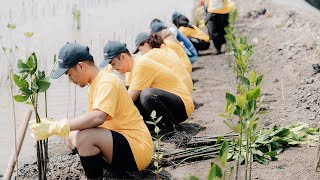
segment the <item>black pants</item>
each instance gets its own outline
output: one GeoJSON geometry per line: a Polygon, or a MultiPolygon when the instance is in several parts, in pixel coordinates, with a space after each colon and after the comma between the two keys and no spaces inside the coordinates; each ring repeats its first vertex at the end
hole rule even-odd
{"type": "MultiPolygon", "coordinates": [[[[157,111],[156,112],[157,118],[162,116],[161,122],[159,125],[160,128],[165,128],[170,131],[173,130],[173,125],[176,125],[184,121],[188,118],[187,115],[184,104],[180,97],[174,94],[167,91],[155,88],[147,88],[142,91],[138,100],[137,99],[134,103],[139,110],[145,121],[152,121],[150,115],[153,110],[157,111]]],[[[147,124],[149,129],[153,129],[152,125],[147,124]]]]}
{"type": "Polygon", "coordinates": [[[229,22],[228,21],[229,14],[217,14],[209,13],[208,11],[206,19],[206,25],[208,29],[208,33],[214,44],[217,51],[217,53],[221,53],[221,46],[226,43],[226,40],[224,36],[226,34],[225,31],[225,27],[227,27],[229,22]]]}
{"type": "Polygon", "coordinates": [[[210,46],[210,42],[207,42],[196,38],[188,37],[189,39],[192,43],[197,51],[207,50],[210,46]]]}

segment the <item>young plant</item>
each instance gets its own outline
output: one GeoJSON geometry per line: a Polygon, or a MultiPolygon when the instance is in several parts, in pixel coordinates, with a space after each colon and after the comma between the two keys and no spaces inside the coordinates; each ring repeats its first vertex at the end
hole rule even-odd
{"type": "Polygon", "coordinates": [[[150,116],[151,116],[152,122],[150,121],[146,121],[147,124],[154,125],[154,132],[156,133],[156,137],[155,137],[157,141],[156,146],[156,152],[153,157],[155,161],[154,162],[154,166],[157,168],[152,172],[156,174],[158,180],[162,178],[160,178],[160,174],[162,171],[161,162],[163,155],[163,153],[161,151],[161,138],[159,134],[159,132],[162,130],[156,125],[161,121],[162,117],[156,118],[156,112],[157,111],[153,110],[150,116]]]}
{"type": "Polygon", "coordinates": [[[224,123],[239,135],[237,140],[237,148],[238,152],[234,155],[238,161],[236,170],[238,175],[239,165],[245,160],[245,179],[251,179],[251,167],[253,159],[252,156],[252,145],[258,137],[258,131],[257,126],[259,122],[258,114],[260,113],[260,108],[257,104],[257,100],[260,95],[260,85],[263,79],[263,75],[257,76],[256,71],[252,71],[249,79],[243,76],[239,76],[240,81],[238,85],[238,95],[234,95],[230,93],[226,93],[226,106],[225,108],[226,114],[222,114],[223,117],[227,118],[230,122],[224,121],[224,123]],[[237,119],[237,123],[234,123],[234,119],[237,119]]]}
{"type": "Polygon", "coordinates": [[[34,34],[33,32],[25,32],[24,34],[26,38],[26,57],[28,57],[29,53],[30,40],[31,38],[34,34]]]}
{"type": "MultiPolygon", "coordinates": [[[[17,102],[24,102],[27,104],[32,105],[35,113],[36,121],[37,123],[41,122],[38,110],[38,99],[39,93],[47,91],[51,84],[48,77],[46,77],[45,72],[38,70],[37,63],[38,65],[38,61],[35,53],[32,53],[27,59],[25,63],[19,58],[17,65],[18,73],[13,75],[13,79],[15,83],[19,89],[19,94],[15,95],[14,98],[17,102]]],[[[39,179],[43,180],[46,179],[47,168],[48,160],[48,139],[40,141],[37,141],[37,157],[38,171],[39,179]]],[[[46,114],[47,116],[47,111],[46,114]]]]}
{"type": "Polygon", "coordinates": [[[77,26],[77,29],[80,30],[80,21],[81,13],[79,9],[78,8],[74,8],[72,14],[77,26]]]}

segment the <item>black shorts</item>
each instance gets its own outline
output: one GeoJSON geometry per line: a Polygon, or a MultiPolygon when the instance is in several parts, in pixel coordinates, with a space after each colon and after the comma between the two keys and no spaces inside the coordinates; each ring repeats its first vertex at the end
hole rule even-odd
{"type": "MultiPolygon", "coordinates": [[[[113,141],[113,152],[112,161],[111,165],[112,169],[119,171],[129,171],[134,172],[138,171],[138,168],[135,161],[132,151],[128,142],[126,138],[121,134],[115,131],[111,130],[110,130],[112,135],[113,141]]],[[[109,163],[105,161],[106,164],[109,165],[109,163]]]]}

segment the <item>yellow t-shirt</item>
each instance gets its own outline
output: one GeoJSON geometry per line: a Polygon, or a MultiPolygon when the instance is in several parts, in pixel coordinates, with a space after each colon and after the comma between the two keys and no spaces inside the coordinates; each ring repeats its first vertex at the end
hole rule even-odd
{"type": "Polygon", "coordinates": [[[181,66],[181,61],[180,63],[179,57],[171,48],[165,47],[161,49],[159,48],[154,48],[147,52],[144,56],[148,57],[154,60],[159,63],[164,65],[169,68],[178,75],[178,76],[184,83],[187,87],[190,93],[192,93],[193,87],[192,79],[191,76],[183,66],[181,66]]]}
{"type": "Polygon", "coordinates": [[[209,36],[197,27],[193,25],[191,26],[194,28],[181,26],[180,25],[179,29],[185,36],[195,38],[202,40],[206,42],[209,42],[210,40],[209,36]]]}
{"type": "Polygon", "coordinates": [[[236,7],[235,8],[235,3],[233,1],[229,0],[208,0],[208,7],[207,11],[211,13],[220,14],[226,14],[235,9],[236,7]]]}
{"type": "Polygon", "coordinates": [[[106,121],[100,127],[115,131],[123,135],[127,140],[131,148],[136,163],[139,170],[143,170],[148,166],[151,161],[154,151],[153,146],[153,142],[150,133],[143,120],[143,119],[135,105],[133,103],[131,98],[122,82],[114,75],[105,71],[100,71],[91,84],[89,89],[88,96],[88,111],[90,112],[95,109],[98,109],[108,114],[106,121]]]}
{"type": "Polygon", "coordinates": [[[155,61],[150,58],[143,56],[139,57],[141,58],[136,58],[132,69],[128,77],[130,77],[127,82],[129,86],[129,90],[143,90],[147,88],[156,88],[164,90],[174,94],[180,97],[183,102],[185,106],[186,112],[188,117],[190,117],[194,110],[194,106],[191,94],[190,93],[187,88],[177,75],[173,71],[167,67],[155,61]]]}
{"type": "Polygon", "coordinates": [[[180,58],[180,61],[181,59],[187,71],[190,73],[192,72],[192,66],[190,61],[187,55],[182,47],[176,42],[169,40],[164,39],[164,45],[161,45],[161,48],[164,48],[166,46],[174,50],[180,58]]]}

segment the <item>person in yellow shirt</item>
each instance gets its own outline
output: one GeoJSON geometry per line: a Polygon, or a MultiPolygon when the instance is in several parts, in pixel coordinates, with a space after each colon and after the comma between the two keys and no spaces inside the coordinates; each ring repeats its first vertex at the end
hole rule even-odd
{"type": "Polygon", "coordinates": [[[230,12],[235,9],[235,3],[231,0],[200,0],[200,5],[204,6],[205,7],[206,17],[206,27],[207,25],[209,35],[213,42],[217,51],[216,54],[221,54],[221,46],[226,43],[226,40],[224,36],[226,34],[225,29],[228,25],[229,21],[228,23],[229,14],[230,12]]]}
{"type": "Polygon", "coordinates": [[[181,44],[177,40],[169,29],[161,22],[152,22],[150,26],[151,32],[156,34],[162,38],[164,43],[163,44],[174,50],[178,55],[183,63],[187,71],[190,73],[192,72],[192,66],[190,61],[184,49],[181,44]]]}
{"type": "Polygon", "coordinates": [[[57,121],[46,119],[42,119],[41,123],[31,122],[32,136],[39,140],[45,139],[53,135],[57,135],[63,137],[67,137],[67,143],[70,148],[76,148],[80,156],[81,163],[88,179],[103,179],[103,168],[114,170],[113,172],[130,171],[140,171],[146,168],[151,161],[154,152],[152,138],[138,110],[133,103],[131,98],[121,80],[112,74],[101,70],[95,65],[92,57],[87,47],[76,43],[67,43],[61,48],[58,58],[59,67],[52,73],[51,78],[56,79],[66,74],[71,82],[81,87],[89,85],[88,100],[88,112],[80,116],[70,119],[65,119],[57,121]]]}
{"type": "Polygon", "coordinates": [[[178,75],[178,76],[184,83],[187,87],[190,93],[192,93],[193,89],[193,85],[191,76],[184,67],[180,65],[179,57],[172,49],[167,47],[161,48],[160,48],[163,43],[163,39],[159,36],[155,34],[150,35],[145,32],[143,32],[138,34],[135,40],[135,49],[133,53],[134,54],[135,54],[140,51],[142,55],[150,58],[161,64],[165,65],[178,75]]]}
{"type": "Polygon", "coordinates": [[[188,37],[193,44],[195,48],[199,51],[203,50],[207,50],[210,46],[210,39],[208,35],[197,27],[193,25],[189,22],[188,18],[178,12],[174,12],[172,15],[172,23],[187,37],[188,37]]]}
{"type": "Polygon", "coordinates": [[[122,74],[130,72],[131,78],[128,79],[128,84],[129,86],[128,91],[134,103],[139,110],[145,121],[150,121],[150,115],[153,110],[155,110],[158,117],[162,116],[160,127],[161,129],[166,128],[167,131],[173,131],[175,125],[180,130],[179,124],[187,119],[191,115],[194,110],[194,106],[191,94],[190,93],[187,88],[178,76],[170,69],[162,64],[159,63],[146,56],[141,56],[135,59],[134,59],[124,43],[116,41],[109,41],[104,48],[104,53],[107,58],[101,63],[100,67],[103,67],[110,63],[115,70],[122,74]]]}

